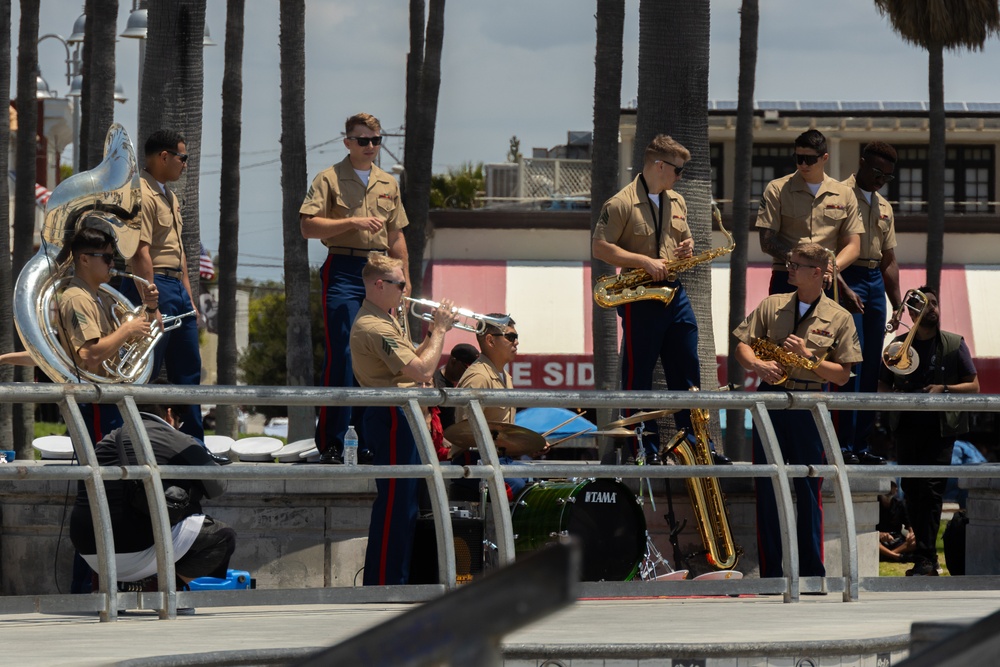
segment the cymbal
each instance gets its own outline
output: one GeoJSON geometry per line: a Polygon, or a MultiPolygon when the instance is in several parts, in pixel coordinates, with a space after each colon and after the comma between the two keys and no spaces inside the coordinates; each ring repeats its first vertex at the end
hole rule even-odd
{"type": "Polygon", "coordinates": [[[663,409],[659,410],[646,412],[639,412],[632,415],[607,424],[602,427],[604,429],[612,429],[635,424],[660,418],[680,411],[676,409],[663,409]]]}
{"type": "Polygon", "coordinates": [[[600,436],[602,435],[612,437],[636,437],[635,431],[623,427],[613,428],[614,429],[590,431],[582,435],[587,436],[600,436]]]}
{"type": "MultiPolygon", "coordinates": [[[[547,443],[544,437],[539,433],[512,423],[489,421],[487,424],[499,453],[515,458],[524,455],[532,455],[541,451],[545,448],[547,443]]],[[[450,442],[460,447],[471,448],[476,446],[472,423],[468,420],[464,420],[455,423],[447,428],[444,433],[445,438],[450,442]]]]}

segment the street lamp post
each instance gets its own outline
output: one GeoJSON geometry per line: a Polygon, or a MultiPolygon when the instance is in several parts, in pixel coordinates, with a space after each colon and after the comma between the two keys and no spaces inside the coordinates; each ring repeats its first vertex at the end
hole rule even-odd
{"type": "Polygon", "coordinates": [[[70,89],[66,96],[76,98],[72,100],[73,110],[73,125],[72,129],[73,147],[73,169],[75,174],[79,169],[79,142],[80,122],[79,93],[73,94],[73,85],[80,74],[80,41],[73,42],[75,47],[71,55],[70,44],[75,34],[76,25],[74,27],[74,35],[68,40],[57,34],[53,33],[46,34],[37,39],[38,44],[47,39],[54,39],[63,45],[66,53],[66,82],[70,89]]]}

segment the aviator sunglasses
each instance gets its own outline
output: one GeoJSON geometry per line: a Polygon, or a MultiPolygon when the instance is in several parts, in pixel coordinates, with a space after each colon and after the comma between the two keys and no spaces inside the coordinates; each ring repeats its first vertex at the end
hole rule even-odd
{"type": "Polygon", "coordinates": [[[102,258],[107,265],[111,265],[114,259],[114,253],[88,252],[86,253],[81,253],[87,256],[98,258],[102,258]]]}
{"type": "Polygon", "coordinates": [[[795,160],[797,164],[802,165],[806,165],[811,166],[817,163],[821,156],[815,155],[793,154],[795,160]]]}
{"type": "Polygon", "coordinates": [[[350,137],[350,136],[345,139],[356,141],[358,145],[362,147],[366,147],[370,144],[375,146],[379,146],[382,140],[382,136],[366,137],[350,137]]]}

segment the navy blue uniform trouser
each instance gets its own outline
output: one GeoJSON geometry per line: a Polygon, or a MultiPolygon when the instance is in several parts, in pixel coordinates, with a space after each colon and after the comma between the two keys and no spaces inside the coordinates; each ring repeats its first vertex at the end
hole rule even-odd
{"type": "MultiPolygon", "coordinates": [[[[676,290],[673,300],[665,306],[662,302],[651,300],[638,301],[617,307],[623,331],[623,349],[621,373],[623,390],[651,390],[653,383],[653,373],[657,359],[661,360],[668,389],[684,391],[693,386],[700,386],[700,371],[698,355],[698,329],[694,313],[683,286],[675,282],[676,290]]],[[[656,421],[646,422],[645,445],[649,453],[657,451],[659,443],[656,421]]],[[[690,428],[690,411],[684,410],[673,415],[678,428],[690,428]]]]}
{"type": "MultiPolygon", "coordinates": [[[[363,579],[364,585],[399,585],[408,583],[414,535],[419,508],[419,480],[411,478],[376,479],[377,494],[372,510],[363,579]]],[[[373,451],[375,465],[413,465],[421,462],[411,430],[402,409],[397,407],[368,407],[364,413],[364,429],[367,446],[373,451]]]]}
{"type": "MultiPolygon", "coordinates": [[[[157,378],[164,363],[168,381],[175,385],[199,385],[201,381],[201,363],[197,317],[190,316],[182,319],[178,327],[164,334],[154,349],[153,357],[152,378],[157,378]]],[[[192,311],[191,298],[180,279],[154,274],[154,282],[159,291],[159,311],[163,317],[180,315],[192,311]]],[[[181,424],[177,429],[203,442],[204,436],[200,404],[171,406],[181,424]]],[[[122,293],[136,304],[142,303],[133,281],[127,280],[122,283],[122,293]]]]}
{"type": "MultiPolygon", "coordinates": [[[[365,290],[361,275],[368,258],[329,254],[320,272],[324,297],[322,311],[324,322],[324,361],[321,385],[329,387],[357,387],[353,372],[349,346],[350,330],[365,297],[365,290]]],[[[339,454],[343,447],[343,439],[348,427],[352,422],[352,408],[348,406],[321,406],[319,412],[315,439],[318,450],[324,452],[331,447],[339,454]]],[[[355,425],[360,426],[360,410],[358,420],[355,425]]]]}
{"type": "MultiPolygon", "coordinates": [[[[822,478],[792,478],[796,504],[796,531],[798,542],[800,576],[825,576],[822,498],[821,494],[822,478]]],[[[810,412],[805,410],[782,410],[769,413],[776,433],[782,455],[786,463],[792,465],[816,465],[825,463],[825,455],[817,427],[810,412]]],[[[760,572],[762,578],[784,576],[782,565],[782,538],[773,486],[770,478],[755,478],[757,526],[760,572]]],[[[753,464],[768,464],[756,425],[753,430],[753,464]]],[[[781,388],[761,383],[759,391],[781,391],[781,388]]]]}
{"type": "MultiPolygon", "coordinates": [[[[842,272],[845,281],[864,303],[864,313],[853,314],[854,324],[858,334],[864,361],[854,367],[854,375],[837,391],[848,392],[866,392],[873,393],[877,391],[882,349],[885,338],[885,328],[887,313],[884,282],[880,268],[869,269],[852,265],[842,272]]],[[[838,438],[842,447],[860,454],[868,450],[867,440],[875,421],[876,415],[875,411],[840,411],[837,417],[838,438]]]]}

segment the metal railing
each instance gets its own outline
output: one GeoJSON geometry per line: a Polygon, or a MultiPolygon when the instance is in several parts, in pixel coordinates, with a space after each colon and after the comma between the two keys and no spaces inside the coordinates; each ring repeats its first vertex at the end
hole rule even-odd
{"type": "MultiPolygon", "coordinates": [[[[601,477],[680,479],[698,476],[772,478],[782,532],[785,578],[690,582],[686,581],[644,582],[642,595],[677,594],[724,595],[744,593],[783,594],[785,602],[797,601],[800,593],[819,590],[842,591],[844,601],[858,600],[860,588],[856,527],[849,478],[926,477],[1000,478],[997,466],[967,466],[958,471],[951,466],[845,466],[829,411],[848,409],[913,411],[951,409],[1000,413],[1000,395],[852,394],[769,392],[753,393],[493,390],[425,389],[342,389],[299,387],[196,387],[93,385],[42,385],[0,384],[0,403],[58,403],[62,409],[80,466],[50,466],[0,465],[0,480],[83,480],[88,491],[98,550],[100,585],[97,596],[53,595],[0,598],[0,612],[51,610],[98,611],[102,621],[115,620],[120,604],[158,609],[161,618],[175,618],[179,602],[220,605],[408,601],[427,600],[457,585],[453,534],[444,480],[463,478],[485,479],[490,498],[505,498],[504,475],[523,476],[524,466],[501,465],[483,412],[483,407],[561,407],[658,409],[665,408],[750,409],[769,464],[718,466],[658,466],[600,465],[601,477]],[[440,584],[368,588],[189,592],[176,591],[169,521],[160,481],[162,477],[182,479],[289,480],[368,479],[394,477],[427,479],[436,529],[440,584]],[[424,464],[389,466],[254,466],[198,467],[157,465],[135,404],[190,404],[399,406],[404,410],[424,464]],[[109,511],[103,480],[143,479],[156,541],[159,593],[122,593],[115,591],[117,581],[109,511]],[[842,577],[800,578],[793,503],[789,478],[820,477],[833,480],[840,522],[842,577]],[[116,403],[135,438],[138,466],[99,467],[77,403],[116,403]],[[440,466],[422,412],[424,406],[468,407],[483,465],[440,466]],[[809,410],[815,419],[829,464],[809,466],[784,464],[769,414],[771,410],[809,410]]],[[[515,558],[511,511],[505,502],[490,503],[497,539],[497,558],[502,567],[515,558]]],[[[594,477],[595,465],[533,463],[531,477],[594,477]]],[[[961,589],[996,588],[997,577],[970,576],[944,581],[905,582],[925,589],[961,589]]],[[[635,595],[635,582],[593,582],[581,584],[586,595],[635,595]]],[[[865,580],[865,590],[886,590],[885,586],[865,580]]]]}

